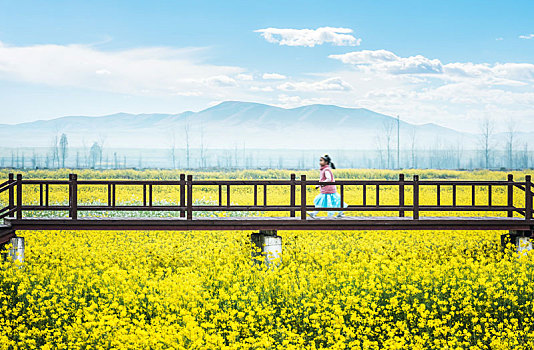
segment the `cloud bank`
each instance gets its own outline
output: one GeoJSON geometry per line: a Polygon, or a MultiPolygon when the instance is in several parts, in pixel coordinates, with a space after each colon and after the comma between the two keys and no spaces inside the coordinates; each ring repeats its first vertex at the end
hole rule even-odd
{"type": "Polygon", "coordinates": [[[269,42],[281,45],[292,46],[299,46],[312,47],[326,43],[330,43],[337,46],[359,46],[362,40],[352,35],[353,30],[348,28],[321,27],[316,29],[310,29],[268,28],[256,30],[254,31],[257,32],[269,42]]]}
{"type": "MultiPolygon", "coordinates": [[[[206,64],[198,57],[202,50],[197,48],[187,49],[177,49],[165,47],[154,47],[113,51],[102,51],[88,45],[56,45],[10,46],[0,43],[0,79],[56,86],[74,87],[128,94],[180,94],[198,91],[207,91],[211,88],[231,87],[237,85],[233,77],[243,73],[244,69],[237,67],[206,64]]],[[[242,75],[246,79],[250,78],[242,75]]]]}

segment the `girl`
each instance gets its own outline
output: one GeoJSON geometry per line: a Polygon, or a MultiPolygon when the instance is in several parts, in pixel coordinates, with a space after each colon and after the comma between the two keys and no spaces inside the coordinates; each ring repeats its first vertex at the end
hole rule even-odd
{"type": "MultiPolygon", "coordinates": [[[[321,188],[321,193],[314,198],[314,204],[316,208],[329,208],[340,207],[341,198],[336,189],[336,185],[317,185],[316,188],[321,188]]],[[[331,169],[336,169],[329,156],[329,155],[326,154],[320,158],[319,164],[320,166],[320,182],[335,182],[331,169]]],[[[309,217],[316,218],[317,214],[317,211],[308,212],[309,217]]],[[[341,217],[345,214],[340,210],[335,217],[341,217]]],[[[333,211],[328,211],[328,217],[331,217],[336,213],[333,211]]],[[[347,203],[343,203],[343,207],[347,207],[347,203]]]]}

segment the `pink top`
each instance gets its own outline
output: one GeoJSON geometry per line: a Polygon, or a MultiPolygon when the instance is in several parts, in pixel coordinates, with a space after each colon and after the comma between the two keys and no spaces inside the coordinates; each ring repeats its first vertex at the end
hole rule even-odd
{"type": "MultiPolygon", "coordinates": [[[[318,181],[325,182],[333,182],[335,181],[333,175],[333,174],[329,165],[325,165],[320,168],[321,173],[320,174],[320,180],[318,181]]],[[[325,185],[320,187],[320,192],[323,193],[328,194],[335,193],[337,192],[336,187],[335,185],[325,185]]]]}

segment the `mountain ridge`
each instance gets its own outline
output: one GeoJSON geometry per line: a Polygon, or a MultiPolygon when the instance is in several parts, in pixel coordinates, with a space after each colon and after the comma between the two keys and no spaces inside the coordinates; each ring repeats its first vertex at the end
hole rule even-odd
{"type": "MultiPolygon", "coordinates": [[[[119,148],[138,147],[165,148],[172,144],[181,148],[188,142],[197,147],[203,142],[209,147],[227,148],[245,144],[249,147],[258,148],[281,148],[302,149],[322,147],[345,149],[374,149],[384,146],[388,134],[390,141],[396,139],[397,118],[383,114],[364,108],[354,108],[323,104],[314,104],[291,108],[285,108],[254,102],[224,101],[213,106],[196,112],[188,111],[177,113],[149,113],[133,114],[122,112],[101,116],[64,116],[52,119],[14,124],[0,124],[0,137],[5,145],[13,147],[48,147],[57,135],[63,133],[67,134],[70,145],[75,146],[105,139],[106,146],[119,148]]],[[[405,143],[415,134],[420,145],[431,145],[439,140],[454,143],[461,139],[469,145],[476,135],[451,129],[434,123],[414,124],[399,120],[401,142],[405,143]]]]}

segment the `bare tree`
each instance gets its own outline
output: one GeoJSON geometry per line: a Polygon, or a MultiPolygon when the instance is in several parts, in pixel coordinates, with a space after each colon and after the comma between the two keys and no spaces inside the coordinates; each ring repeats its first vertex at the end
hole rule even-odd
{"type": "Polygon", "coordinates": [[[246,149],[246,144],[244,140],[243,143],[242,154],[243,164],[243,168],[248,168],[247,162],[246,149]]]}
{"type": "Polygon", "coordinates": [[[382,168],[384,167],[383,150],[382,143],[382,139],[379,133],[378,132],[375,136],[376,149],[379,159],[379,163],[377,167],[378,168],[382,168]]]}
{"type": "Polygon", "coordinates": [[[410,132],[409,137],[410,135],[410,141],[411,161],[411,166],[412,168],[416,168],[417,164],[416,163],[416,129],[417,128],[413,127],[410,132]]]}
{"type": "Polygon", "coordinates": [[[457,140],[456,147],[456,167],[457,169],[461,169],[461,162],[463,151],[463,141],[461,137],[459,138],[461,139],[457,140]]]}
{"type": "Polygon", "coordinates": [[[68,142],[67,137],[65,133],[62,133],[59,143],[59,156],[61,160],[62,166],[60,167],[65,168],[65,161],[68,155],[68,142]]]}
{"type": "Polygon", "coordinates": [[[238,147],[236,142],[234,145],[234,168],[237,169],[238,167],[238,147]]]}
{"type": "Polygon", "coordinates": [[[170,152],[172,165],[172,169],[176,169],[176,137],[175,132],[173,129],[170,134],[170,152]]]}
{"type": "Polygon", "coordinates": [[[82,146],[84,162],[84,167],[89,167],[89,149],[87,145],[86,146],[85,138],[82,137],[82,146]]]}
{"type": "Polygon", "coordinates": [[[506,147],[507,165],[509,169],[513,169],[514,167],[514,149],[516,140],[515,135],[516,137],[516,129],[515,124],[512,119],[513,118],[509,118],[507,122],[506,145],[506,147]]]}
{"type": "Polygon", "coordinates": [[[430,148],[430,156],[432,160],[431,163],[431,167],[435,168],[440,169],[444,166],[442,166],[443,160],[443,152],[444,146],[442,140],[438,135],[434,139],[434,143],[430,148]]]}
{"type": "Polygon", "coordinates": [[[524,149],[522,153],[523,153],[523,168],[526,169],[529,167],[528,147],[528,142],[524,142],[524,149]]]}
{"type": "Polygon", "coordinates": [[[483,153],[484,161],[484,167],[488,170],[490,166],[491,156],[493,144],[494,122],[491,118],[485,117],[480,122],[479,129],[480,127],[480,140],[481,148],[483,153]]]}
{"type": "Polygon", "coordinates": [[[382,126],[381,135],[380,140],[383,137],[385,145],[386,151],[386,166],[389,170],[392,166],[392,158],[391,158],[393,131],[394,133],[395,125],[393,119],[388,119],[383,121],[382,126]]]}
{"type": "Polygon", "coordinates": [[[204,139],[204,126],[203,122],[201,122],[200,129],[200,164],[201,168],[205,168],[206,166],[206,154],[204,139]]]}
{"type": "Polygon", "coordinates": [[[54,164],[57,164],[58,169],[59,167],[59,146],[58,144],[59,142],[57,134],[53,137],[51,144],[51,153],[52,163],[52,167],[54,167],[54,164]]]}
{"type": "Polygon", "coordinates": [[[99,157],[100,163],[100,167],[102,167],[103,155],[103,151],[105,142],[107,137],[103,134],[100,134],[99,136],[99,140],[98,142],[99,146],[99,150],[100,154],[99,157]]]}
{"type": "Polygon", "coordinates": [[[98,142],[94,142],[90,149],[90,157],[89,155],[90,163],[90,167],[95,168],[97,167],[97,165],[102,163],[101,156],[102,158],[102,153],[101,148],[98,142]]]}
{"type": "Polygon", "coordinates": [[[35,169],[37,168],[37,155],[35,149],[33,151],[32,159],[31,157],[32,168],[35,169]]]}
{"type": "Polygon", "coordinates": [[[188,118],[186,116],[184,126],[184,130],[186,146],[186,161],[187,169],[191,168],[190,167],[190,141],[189,143],[190,126],[188,118]]]}

